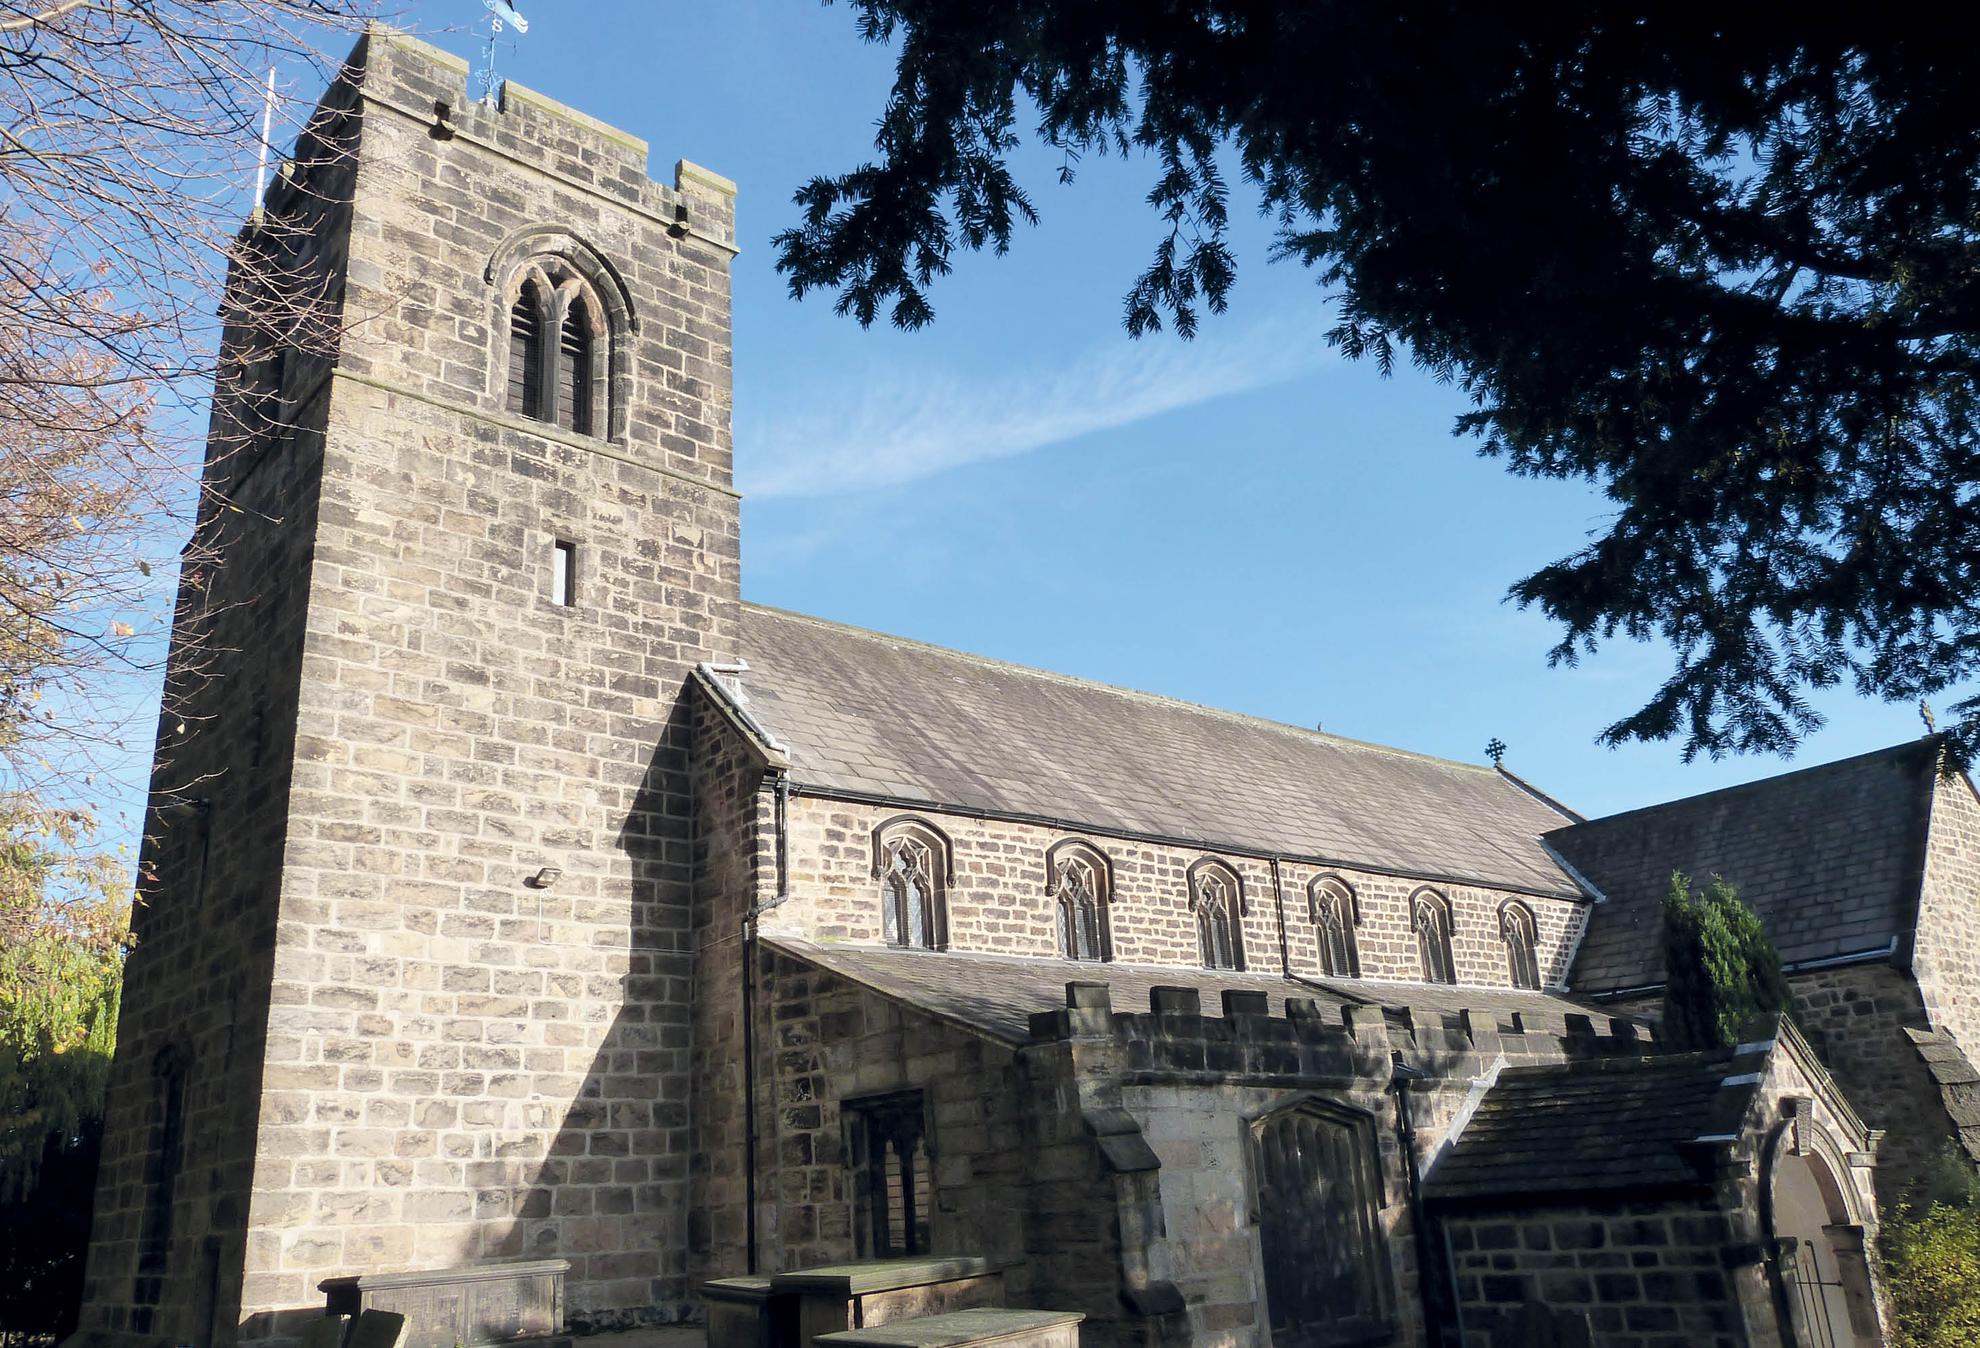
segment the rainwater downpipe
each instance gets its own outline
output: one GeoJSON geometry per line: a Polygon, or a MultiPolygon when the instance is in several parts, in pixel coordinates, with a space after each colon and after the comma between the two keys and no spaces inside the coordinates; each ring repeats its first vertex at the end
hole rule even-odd
{"type": "Polygon", "coordinates": [[[1274,855],[1269,861],[1273,884],[1279,949],[1281,957],[1282,977],[1291,979],[1288,937],[1284,910],[1281,859],[1274,855]]]}
{"type": "Polygon", "coordinates": [[[744,915],[742,925],[742,1052],[744,1077],[746,1273],[757,1274],[759,1263],[757,1217],[758,1134],[755,1093],[755,1044],[757,929],[760,915],[788,901],[788,811],[790,792],[788,771],[775,772],[774,834],[776,895],[770,902],[753,905],[744,915]]]}
{"type": "Polygon", "coordinates": [[[1448,1343],[1442,1293],[1443,1266],[1436,1253],[1424,1210],[1417,1159],[1416,1136],[1409,1096],[1412,1083],[1428,1078],[1428,1073],[1405,1062],[1400,1051],[1392,1052],[1392,1084],[1396,1105],[1396,1129],[1400,1147],[1417,1264],[1417,1287],[1426,1330],[1426,1341],[1434,1346],[1448,1343]]]}

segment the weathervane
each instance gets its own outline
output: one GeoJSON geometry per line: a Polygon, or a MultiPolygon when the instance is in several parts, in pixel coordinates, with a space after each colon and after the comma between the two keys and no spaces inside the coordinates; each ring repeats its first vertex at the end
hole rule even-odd
{"type": "Polygon", "coordinates": [[[480,86],[480,102],[493,107],[499,102],[504,82],[496,71],[496,54],[498,39],[507,26],[512,26],[518,35],[528,33],[528,22],[507,0],[481,0],[488,15],[489,30],[483,49],[483,65],[476,73],[480,86]]]}

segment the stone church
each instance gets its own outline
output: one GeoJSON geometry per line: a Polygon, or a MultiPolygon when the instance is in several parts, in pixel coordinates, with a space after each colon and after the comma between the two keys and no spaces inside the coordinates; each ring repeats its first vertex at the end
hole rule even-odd
{"type": "Polygon", "coordinates": [[[340,1279],[558,1260],[562,1317],[581,1332],[694,1321],[803,1269],[892,1257],[995,1270],[1005,1305],[1079,1313],[1085,1345],[1489,1345],[1538,1305],[1618,1347],[1883,1343],[1873,1260],[1878,1205],[1955,1153],[1980,1153],[1980,1081],[1961,1046],[1980,1044],[1980,804],[1931,741],[1593,822],[1512,775],[1058,676],[743,603],[730,422],[735,184],[690,162],[652,182],[645,142],[512,84],[497,107],[470,103],[462,61],[378,28],[361,41],[242,234],[198,542],[218,559],[184,579],[173,676],[191,711],[165,718],[95,1217],[81,1340],[99,1345],[293,1342],[340,1279]],[[1724,1052],[1664,1052],[1657,1035],[1658,901],[1674,868],[1737,882],[1784,949],[1801,1013],[1724,1052]],[[333,343],[281,328],[295,293],[335,315],[333,343]]]}

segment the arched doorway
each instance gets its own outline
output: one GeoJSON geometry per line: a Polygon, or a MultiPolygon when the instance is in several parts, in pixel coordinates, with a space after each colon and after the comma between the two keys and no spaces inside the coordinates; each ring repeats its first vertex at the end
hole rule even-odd
{"type": "Polygon", "coordinates": [[[1768,1170],[1767,1213],[1777,1291],[1786,1323],[1788,1341],[1797,1348],[1879,1348],[1882,1342],[1875,1313],[1864,1231],[1836,1169],[1816,1146],[1787,1144],[1794,1130],[1786,1129],[1774,1139],[1768,1170]]]}

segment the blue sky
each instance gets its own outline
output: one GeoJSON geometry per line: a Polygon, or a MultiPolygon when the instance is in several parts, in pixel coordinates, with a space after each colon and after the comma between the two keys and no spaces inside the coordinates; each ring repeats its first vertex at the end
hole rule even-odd
{"type": "MultiPolygon", "coordinates": [[[[1607,751],[1592,742],[1605,723],[1636,708],[1668,668],[1662,648],[1617,644],[1574,671],[1548,669],[1549,624],[1501,602],[1510,581],[1572,548],[1603,519],[1602,500],[1584,487],[1514,480],[1450,433],[1460,396],[1411,370],[1389,378],[1333,355],[1322,340],[1331,312],[1304,270],[1268,261],[1265,227],[1244,216],[1235,302],[1194,344],[1124,336],[1119,301],[1158,236],[1142,198],[1153,179],[1146,161],[1089,160],[1071,189],[1055,184],[1056,157],[1026,159],[1042,220],[1002,259],[966,255],[936,293],[937,323],[918,334],[861,330],[821,296],[793,303],[773,268],[772,236],[796,218],[790,195],[806,177],[865,159],[891,71],[886,52],[859,42],[850,8],[809,3],[522,0],[532,31],[501,57],[504,74],[649,139],[657,178],[684,156],[738,180],[742,252],[734,268],[737,467],[744,503],[744,593],[749,599],[1020,662],[1473,762],[1493,735],[1510,745],[1506,764],[1585,813],[1603,813],[1783,771],[1776,758],[1681,765],[1676,744],[1607,751]]],[[[1797,765],[1839,758],[1921,733],[1917,712],[1837,694],[1818,703],[1831,723],[1804,746],[1797,765]]],[[[476,55],[478,0],[421,0],[405,10],[410,26],[462,55],[476,55]]]]}

